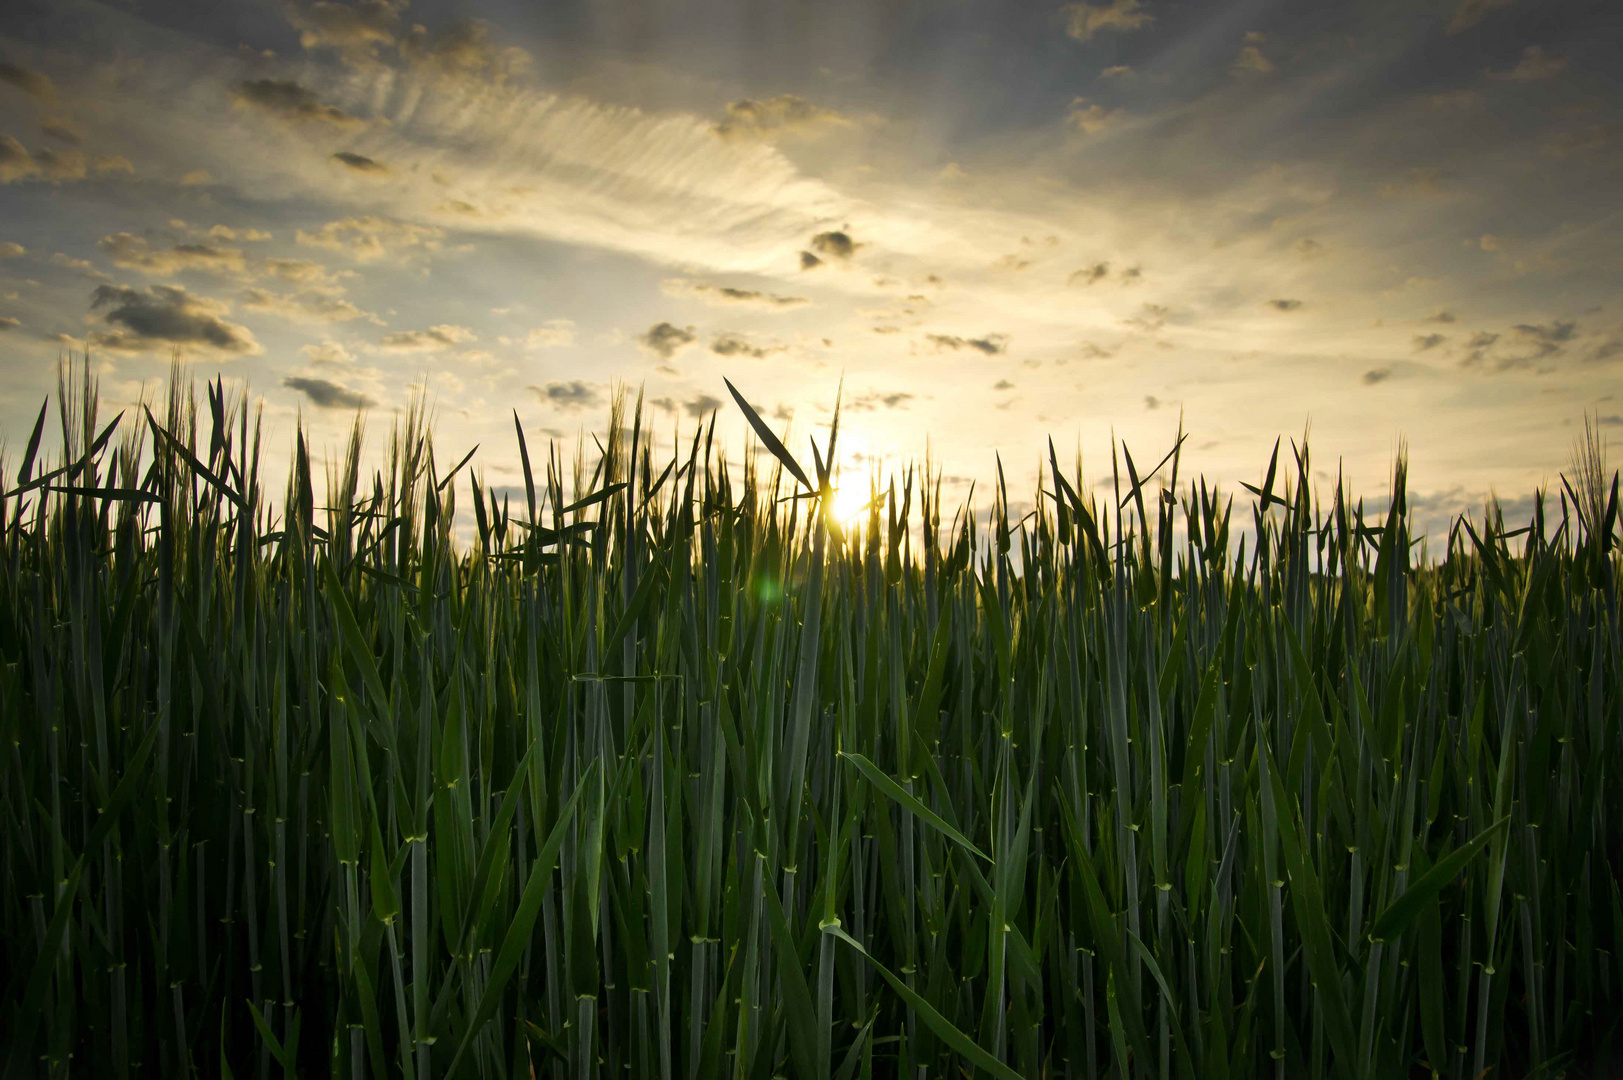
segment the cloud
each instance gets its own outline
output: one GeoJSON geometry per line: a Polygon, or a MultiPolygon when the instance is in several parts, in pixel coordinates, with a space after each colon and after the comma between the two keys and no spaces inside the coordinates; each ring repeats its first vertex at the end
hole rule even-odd
{"type": "Polygon", "coordinates": [[[407,6],[407,0],[358,0],[353,4],[317,0],[317,2],[293,2],[285,8],[287,20],[300,32],[300,43],[305,49],[334,48],[356,57],[369,55],[376,46],[393,44],[400,15],[407,6]]]}
{"type": "Polygon", "coordinates": [[[372,158],[348,151],[339,151],[331,155],[330,160],[342,165],[355,172],[379,176],[388,175],[391,171],[388,166],[372,158]]]}
{"type": "Polygon", "coordinates": [[[1592,349],[1586,360],[1591,363],[1601,363],[1623,358],[1623,333],[1617,333],[1602,341],[1592,349]]]}
{"type": "Polygon", "coordinates": [[[1368,370],[1362,376],[1362,380],[1365,385],[1375,385],[1391,377],[1393,371],[1388,367],[1382,367],[1368,370]]]}
{"type": "Polygon", "coordinates": [[[750,306],[772,311],[783,311],[807,305],[811,302],[805,297],[782,295],[715,284],[710,282],[696,281],[675,278],[664,280],[661,284],[662,292],[668,296],[692,295],[716,306],[750,306]]]}
{"type": "Polygon", "coordinates": [[[819,254],[827,258],[835,258],[843,261],[848,260],[861,245],[855,242],[851,236],[845,231],[834,230],[821,232],[812,237],[811,246],[819,254]]]}
{"type": "Polygon", "coordinates": [[[1147,395],[1143,398],[1146,411],[1153,411],[1159,408],[1162,403],[1159,398],[1152,395],[1147,395]]]}
{"type": "Polygon", "coordinates": [[[914,393],[893,391],[891,392],[878,392],[862,395],[856,395],[847,400],[846,407],[854,412],[873,411],[881,407],[888,409],[905,409],[908,402],[917,398],[914,393]]]}
{"type": "Polygon", "coordinates": [[[1499,252],[1504,250],[1504,242],[1502,238],[1493,234],[1483,234],[1477,242],[1477,246],[1484,252],[1499,252]]]}
{"type": "Polygon", "coordinates": [[[800,262],[800,267],[803,271],[813,269],[819,266],[823,265],[823,260],[811,252],[802,250],[799,254],[800,262]]]}
{"type": "Polygon", "coordinates": [[[1437,332],[1423,335],[1415,335],[1412,340],[1415,352],[1424,352],[1435,348],[1449,339],[1444,335],[1437,332]]]}
{"type": "Polygon", "coordinates": [[[1248,44],[1243,45],[1230,67],[1230,71],[1233,76],[1243,78],[1269,75],[1276,71],[1276,66],[1261,50],[1259,44],[1248,44]]]}
{"type": "Polygon", "coordinates": [[[318,408],[351,410],[372,407],[377,403],[365,395],[328,380],[314,377],[292,376],[283,379],[283,386],[301,393],[318,408]]]}
{"type": "Polygon", "coordinates": [[[819,106],[795,95],[786,94],[763,100],[743,99],[729,103],[726,108],[727,117],[712,128],[722,138],[769,138],[785,134],[803,134],[834,127],[849,126],[853,121],[834,110],[819,106]]]}
{"type": "Polygon", "coordinates": [[[0,316],[0,332],[9,331],[17,328],[21,325],[19,319],[9,316],[0,316]]]}
{"type": "Polygon", "coordinates": [[[1455,314],[1447,310],[1441,310],[1428,317],[1423,321],[1441,324],[1454,324],[1457,320],[1455,314]]]}
{"type": "Polygon", "coordinates": [[[1083,42],[1090,41],[1099,31],[1128,32],[1146,27],[1153,23],[1155,16],[1143,10],[1141,0],[1112,0],[1107,4],[1072,3],[1061,9],[1066,16],[1066,33],[1073,39],[1083,42]]]}
{"type": "Polygon", "coordinates": [[[531,329],[525,339],[526,346],[531,349],[568,346],[574,343],[575,322],[566,318],[556,318],[547,321],[544,325],[531,329]]]}
{"type": "Polygon", "coordinates": [[[1540,45],[1529,45],[1524,50],[1518,63],[1512,68],[1504,72],[1488,71],[1489,77],[1508,81],[1525,82],[1538,81],[1551,78],[1561,73],[1568,65],[1567,59],[1546,53],[1540,45]]]}
{"type": "Polygon", "coordinates": [[[133,168],[128,160],[121,157],[100,155],[91,157],[76,149],[58,150],[43,148],[33,154],[18,140],[8,134],[0,134],[0,184],[40,176],[55,182],[84,180],[93,169],[98,174],[113,172],[133,172],[133,168]]]}
{"type": "Polygon", "coordinates": [[[935,346],[937,351],[948,350],[955,351],[966,348],[977,350],[987,355],[998,355],[1006,353],[1008,338],[1005,334],[991,334],[978,338],[965,338],[953,335],[935,334],[927,334],[927,340],[935,346]]]}
{"type": "Polygon", "coordinates": [[[1171,311],[1167,306],[1150,303],[1142,304],[1140,315],[1125,320],[1128,326],[1148,332],[1158,331],[1164,326],[1171,311]]]}
{"type": "Polygon", "coordinates": [[[1086,134],[1096,134],[1112,124],[1120,117],[1121,109],[1108,109],[1083,97],[1074,97],[1070,105],[1065,119],[1066,125],[1086,134]]]}
{"type": "Polygon", "coordinates": [[[101,320],[113,329],[93,332],[88,338],[94,345],[115,351],[139,353],[190,347],[203,350],[221,357],[261,354],[263,349],[248,329],[223,319],[230,309],[227,303],[190,293],[180,286],[156,285],[143,292],[136,288],[103,284],[92,293],[92,310],[108,309],[101,320]]]}
{"type": "Polygon", "coordinates": [[[74,147],[81,146],[85,131],[66,117],[58,116],[50,116],[43,119],[40,124],[40,131],[44,135],[74,147]]]}
{"type": "Polygon", "coordinates": [[[1303,307],[1303,301],[1296,299],[1272,299],[1267,302],[1268,305],[1281,312],[1291,312],[1299,310],[1303,307]]]}
{"type": "Polygon", "coordinates": [[[1130,78],[1137,74],[1130,65],[1115,65],[1107,67],[1100,72],[1098,79],[1109,79],[1121,77],[1130,78]]]}
{"type": "Polygon", "coordinates": [[[782,345],[763,346],[755,344],[743,335],[731,332],[722,332],[712,340],[709,347],[711,352],[723,356],[746,356],[757,359],[762,359],[775,353],[783,351],[786,347],[782,345]]]}
{"type": "Polygon", "coordinates": [[[322,123],[341,128],[356,128],[364,126],[363,121],[321,101],[314,92],[292,80],[260,79],[241,82],[233,91],[234,103],[240,108],[252,108],[283,121],[293,123],[322,123]]]}
{"type": "Polygon", "coordinates": [[[301,347],[300,352],[314,365],[322,366],[345,367],[354,364],[355,356],[341,343],[325,339],[319,344],[308,344],[301,347]]]}
{"type": "Polygon", "coordinates": [[[379,348],[391,352],[433,352],[442,351],[457,345],[478,340],[475,332],[468,328],[450,324],[438,324],[427,329],[397,332],[384,336],[379,342],[379,348]]]}
{"type": "Polygon", "coordinates": [[[39,170],[32,156],[24,146],[10,135],[0,134],[0,183],[7,183],[36,174],[39,170]]]}
{"type": "Polygon", "coordinates": [[[589,408],[598,405],[602,399],[601,389],[596,385],[577,380],[564,382],[558,381],[548,383],[544,386],[533,385],[527,388],[543,403],[562,410],[569,410],[589,408]]]}
{"type": "Polygon", "coordinates": [[[180,186],[204,186],[213,183],[214,178],[207,168],[198,168],[185,173],[179,180],[180,186]]]}
{"type": "Polygon", "coordinates": [[[431,35],[423,25],[414,25],[398,42],[400,57],[414,69],[445,79],[477,79],[500,83],[528,68],[531,61],[528,53],[518,47],[496,47],[487,42],[489,25],[480,19],[452,23],[431,35]]]}
{"type": "Polygon", "coordinates": [[[51,260],[52,264],[74,272],[94,280],[104,280],[107,276],[100,271],[91,263],[87,260],[72,257],[60,252],[52,254],[51,260]]]}
{"type": "Polygon", "coordinates": [[[700,394],[680,402],[681,408],[690,416],[696,419],[702,419],[722,407],[723,403],[719,398],[708,394],[700,394]]]}
{"type": "Polygon", "coordinates": [[[1516,324],[1503,333],[1479,331],[1469,339],[1466,354],[1460,363],[1463,368],[1488,366],[1499,372],[1521,369],[1535,368],[1543,361],[1563,354],[1577,336],[1577,324],[1573,321],[1556,320],[1543,324],[1516,324]]]}
{"type": "Polygon", "coordinates": [[[1114,352],[1104,348],[1091,341],[1082,341],[1079,350],[1080,358],[1085,360],[1098,359],[1107,359],[1114,356],[1114,352]]]}
{"type": "Polygon", "coordinates": [[[56,88],[50,79],[42,73],[10,62],[0,61],[0,83],[9,85],[39,99],[46,100],[54,98],[56,94],[56,88]]]}
{"type": "Polygon", "coordinates": [[[343,291],[337,277],[323,265],[314,261],[281,257],[270,257],[259,261],[256,265],[261,272],[276,279],[308,288],[337,293],[343,291]]]}
{"type": "Polygon", "coordinates": [[[1404,197],[1415,196],[1437,198],[1448,198],[1455,194],[1455,190],[1441,169],[1433,167],[1414,168],[1400,178],[1382,184],[1379,190],[1382,195],[1388,197],[1404,197]]]}
{"type": "Polygon", "coordinates": [[[1108,276],[1110,266],[1109,262],[1101,262],[1074,271],[1067,280],[1067,284],[1073,286],[1079,285],[1090,286],[1108,276]]]}
{"type": "Polygon", "coordinates": [[[1516,324],[1510,330],[1519,341],[1531,346],[1535,351],[1535,358],[1541,358],[1563,351],[1565,345],[1573,340],[1576,330],[1576,323],[1571,321],[1554,321],[1548,324],[1516,324]]]}
{"type": "Polygon", "coordinates": [[[995,391],[1004,391],[1016,389],[1016,385],[1007,379],[1000,379],[991,387],[995,391]]]}
{"type": "Polygon", "coordinates": [[[1474,26],[1483,20],[1492,11],[1510,6],[1515,0],[1460,0],[1455,7],[1447,27],[1447,34],[1455,35],[1474,26]]]}
{"type": "Polygon", "coordinates": [[[638,342],[663,360],[668,362],[679,352],[693,343],[697,339],[692,327],[680,328],[666,321],[662,321],[653,325],[646,331],[635,338],[638,342]]]}
{"type": "Polygon", "coordinates": [[[26,249],[22,245],[15,242],[6,241],[8,242],[0,242],[0,259],[18,258],[26,254],[26,249]]]}
{"type": "Polygon", "coordinates": [[[1303,238],[1293,246],[1298,255],[1307,260],[1318,258],[1326,252],[1323,244],[1313,238],[1303,238]]]}
{"type": "Polygon", "coordinates": [[[256,287],[247,289],[243,294],[243,305],[245,309],[303,322],[331,323],[364,319],[383,326],[382,320],[375,315],[328,291],[308,290],[296,293],[280,294],[256,287]]]}
{"type": "Polygon", "coordinates": [[[297,243],[344,252],[359,261],[371,261],[389,255],[412,251],[438,251],[442,244],[445,231],[435,226],[405,222],[374,215],[367,215],[328,222],[315,231],[296,230],[297,243]]]}
{"type": "Polygon", "coordinates": [[[103,237],[96,245],[110,257],[114,265],[122,269],[138,270],[154,276],[168,277],[184,271],[196,271],[225,276],[242,276],[246,269],[243,253],[240,249],[196,243],[178,243],[166,248],[153,246],[147,239],[123,231],[103,237]]]}

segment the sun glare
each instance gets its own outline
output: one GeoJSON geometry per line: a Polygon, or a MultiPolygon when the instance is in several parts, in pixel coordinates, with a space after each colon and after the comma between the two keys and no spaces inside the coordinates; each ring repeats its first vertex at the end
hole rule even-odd
{"type": "Polygon", "coordinates": [[[871,498],[869,486],[864,475],[857,474],[851,476],[835,490],[833,502],[833,513],[837,521],[843,524],[850,522],[865,511],[871,498]]]}

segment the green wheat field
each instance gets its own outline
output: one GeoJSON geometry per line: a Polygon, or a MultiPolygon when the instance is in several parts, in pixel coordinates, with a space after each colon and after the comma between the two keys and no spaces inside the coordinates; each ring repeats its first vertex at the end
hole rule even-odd
{"type": "Polygon", "coordinates": [[[1592,435],[1526,522],[1480,511],[1442,535],[1412,536],[1402,457],[1375,513],[1345,490],[1316,491],[1304,445],[1278,447],[1256,486],[1225,494],[1178,472],[1180,453],[1115,456],[1115,485],[1084,485],[1080,462],[1051,453],[1017,520],[1004,484],[953,507],[927,463],[897,477],[851,522],[826,514],[839,427],[801,463],[734,391],[756,435],[747,467],[727,467],[711,421],[656,459],[640,401],[619,397],[605,439],[560,452],[514,436],[525,486],[509,500],[482,487],[478,456],[436,455],[423,408],[397,418],[373,472],[360,429],[324,466],[298,435],[285,492],[263,483],[260,423],[237,392],[179,374],[152,407],[107,416],[88,377],[67,375],[26,442],[11,432],[0,503],[0,1040],[9,1077],[740,1077],[1482,1078],[1605,1075],[1623,998],[1623,731],[1617,481],[1592,435]]]}

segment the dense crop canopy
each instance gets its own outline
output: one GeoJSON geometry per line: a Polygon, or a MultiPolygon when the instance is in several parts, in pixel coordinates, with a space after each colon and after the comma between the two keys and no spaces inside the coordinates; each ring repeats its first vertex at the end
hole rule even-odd
{"type": "Polygon", "coordinates": [[[1176,451],[1148,475],[1124,452],[1117,490],[1097,497],[1051,454],[1033,515],[1014,523],[1001,483],[986,514],[951,511],[927,469],[874,492],[861,519],[837,527],[827,515],[836,447],[820,447],[807,473],[762,423],[758,469],[728,471],[708,430],[654,461],[639,408],[617,404],[605,447],[566,464],[525,444],[522,507],[482,487],[477,457],[442,473],[418,411],[401,421],[381,470],[361,475],[360,432],[323,479],[300,436],[285,497],[261,491],[257,421],[217,383],[201,410],[179,382],[164,406],[107,425],[88,383],[58,395],[64,457],[45,462],[38,427],[23,456],[6,461],[0,515],[0,973],[0,1038],[12,1076],[673,1077],[1340,1077],[1553,1075],[1602,1051],[1623,1001],[1623,810],[1617,553],[1617,486],[1594,454],[1519,533],[1490,513],[1459,522],[1430,561],[1411,535],[1401,462],[1386,511],[1369,517],[1339,488],[1319,504],[1304,447],[1274,459],[1231,531],[1233,501],[1178,478],[1176,451]],[[459,543],[457,504],[471,500],[473,530],[459,543]]]}

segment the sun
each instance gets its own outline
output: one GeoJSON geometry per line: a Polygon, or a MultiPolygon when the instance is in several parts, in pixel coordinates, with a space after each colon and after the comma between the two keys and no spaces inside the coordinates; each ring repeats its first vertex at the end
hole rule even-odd
{"type": "Polygon", "coordinates": [[[835,490],[832,505],[832,513],[835,519],[842,524],[848,523],[866,510],[870,501],[869,487],[862,474],[853,474],[835,490]]]}

